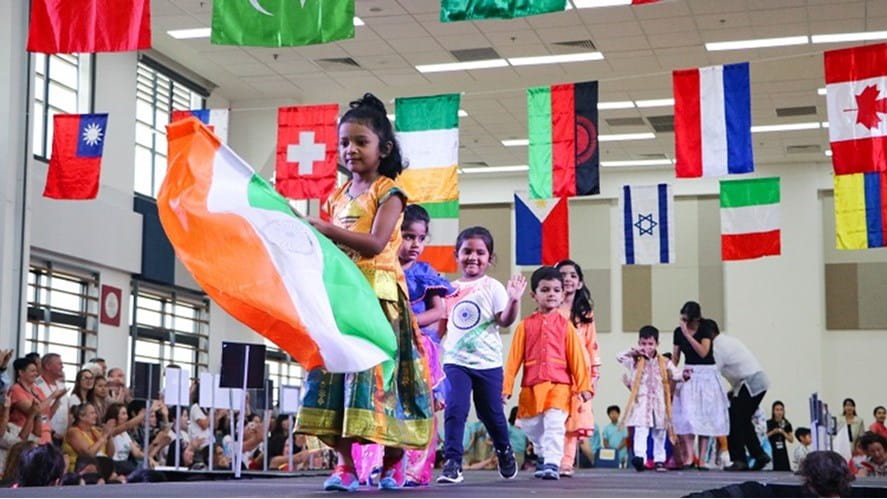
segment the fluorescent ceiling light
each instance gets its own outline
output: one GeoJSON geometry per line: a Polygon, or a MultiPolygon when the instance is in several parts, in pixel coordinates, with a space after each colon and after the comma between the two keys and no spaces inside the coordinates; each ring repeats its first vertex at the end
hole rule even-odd
{"type": "Polygon", "coordinates": [[[824,87],[822,87],[817,89],[817,94],[820,95],[827,95],[827,89],[824,87]]]}
{"type": "Polygon", "coordinates": [[[667,98],[665,99],[636,100],[635,104],[638,108],[657,107],[662,107],[673,106],[675,102],[673,98],[667,98]]]}
{"type": "Polygon", "coordinates": [[[644,140],[655,139],[655,134],[651,132],[645,132],[643,133],[633,133],[619,134],[599,135],[598,139],[600,142],[617,141],[644,140]]]}
{"type": "Polygon", "coordinates": [[[825,122],[821,122],[821,128],[829,128],[829,122],[827,121],[823,121],[825,122]]]}
{"type": "Polygon", "coordinates": [[[802,123],[795,123],[772,125],[760,125],[751,127],[751,132],[754,133],[785,131],[795,131],[800,130],[819,129],[821,126],[820,122],[804,122],[802,123]]]}
{"type": "MultiPolygon", "coordinates": [[[[457,113],[458,117],[466,117],[470,115],[464,110],[462,109],[459,109],[457,113]]],[[[394,121],[396,117],[395,113],[391,113],[386,115],[387,117],[390,121],[394,121]]]]}
{"type": "Polygon", "coordinates": [[[825,156],[830,157],[832,156],[832,151],[829,149],[824,152],[825,156]]]}
{"type": "Polygon", "coordinates": [[[576,7],[577,8],[592,8],[614,6],[618,6],[631,5],[633,0],[572,0],[576,7]]]}
{"type": "Polygon", "coordinates": [[[365,22],[363,20],[356,16],[354,16],[353,19],[353,25],[356,26],[364,26],[365,24],[365,22]]]}
{"type": "Polygon", "coordinates": [[[519,172],[529,170],[528,165],[515,165],[511,166],[495,166],[471,168],[464,168],[460,169],[460,173],[496,173],[519,172]]]}
{"type": "Polygon", "coordinates": [[[745,40],[718,42],[710,42],[705,44],[706,50],[711,51],[736,50],[797,45],[801,45],[809,43],[809,38],[806,34],[801,36],[797,36],[773,38],[745,40]]]}
{"type": "Polygon", "coordinates": [[[812,35],[811,38],[812,43],[837,43],[844,42],[867,41],[880,40],[887,39],[887,31],[877,31],[875,32],[839,33],[812,35]]]}
{"type": "Polygon", "coordinates": [[[211,32],[211,28],[191,28],[193,29],[188,29],[170,30],[166,32],[171,36],[176,39],[183,39],[206,38],[210,36],[211,32]]]}
{"type": "Polygon", "coordinates": [[[601,166],[606,167],[622,167],[645,166],[673,165],[674,161],[669,159],[657,159],[655,160],[636,160],[614,161],[601,161],[601,166]]]}
{"type": "Polygon", "coordinates": [[[501,142],[503,146],[508,147],[524,146],[528,146],[529,140],[527,139],[508,139],[506,140],[502,140],[501,142]]]}
{"type": "Polygon", "coordinates": [[[508,62],[504,59],[494,59],[475,61],[452,63],[448,63],[424,65],[419,65],[415,66],[418,71],[422,73],[444,72],[449,71],[469,70],[504,67],[508,67],[508,62]]]}
{"type": "Polygon", "coordinates": [[[507,62],[514,66],[536,65],[545,64],[565,63],[589,61],[600,60],[604,59],[603,53],[595,51],[596,52],[587,52],[567,54],[539,56],[509,58],[507,62]]]}
{"type": "Polygon", "coordinates": [[[599,110],[612,109],[627,109],[634,108],[635,106],[633,101],[611,101],[609,102],[599,102],[597,106],[599,110]]]}

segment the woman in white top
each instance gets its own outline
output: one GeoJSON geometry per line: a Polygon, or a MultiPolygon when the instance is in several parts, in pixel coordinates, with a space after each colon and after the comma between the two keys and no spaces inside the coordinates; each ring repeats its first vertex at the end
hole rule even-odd
{"type": "MultiPolygon", "coordinates": [[[[144,412],[130,420],[126,406],[120,403],[113,403],[108,406],[103,419],[106,424],[111,421],[115,422],[112,438],[115,451],[112,459],[115,465],[115,471],[120,474],[127,475],[137,467],[135,463],[141,461],[144,457],[144,453],[139,444],[132,439],[128,431],[144,422],[145,414],[144,412]]],[[[151,458],[150,463],[152,467],[157,464],[151,458]]]]}

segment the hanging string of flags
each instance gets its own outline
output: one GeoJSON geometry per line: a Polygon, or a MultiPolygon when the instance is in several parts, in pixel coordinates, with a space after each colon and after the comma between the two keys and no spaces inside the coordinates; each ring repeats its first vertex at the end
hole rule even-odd
{"type": "MultiPolygon", "coordinates": [[[[887,43],[825,52],[825,61],[830,138],[834,171],[836,242],[838,249],[863,249],[887,246],[887,154],[887,124],[881,119],[887,108],[887,64],[887,43]]],[[[529,199],[515,198],[536,221],[516,224],[517,247],[528,247],[520,261],[542,261],[569,256],[560,238],[545,236],[544,227],[562,225],[567,216],[548,219],[568,197],[599,194],[600,156],[598,149],[598,81],[571,83],[527,89],[529,135],[529,199]]],[[[673,71],[675,111],[676,178],[716,177],[754,173],[750,107],[751,93],[749,62],[673,71]]],[[[150,1],[72,0],[65,2],[33,0],[27,49],[32,52],[59,53],[115,52],[148,49],[151,43],[150,1]],[[103,16],[77,17],[74,12],[103,12],[103,16]]],[[[445,234],[458,230],[458,176],[437,174],[439,170],[456,171],[458,164],[458,117],[438,104],[443,97],[458,108],[459,95],[398,99],[396,125],[400,137],[417,160],[404,178],[445,234]],[[451,125],[409,124],[399,116],[407,112],[406,103],[417,99],[431,106],[424,115],[451,125]],[[455,141],[433,142],[437,146],[455,143],[449,150],[415,143],[412,136],[453,135],[455,141]],[[423,173],[432,174],[435,190],[422,185],[423,173]]],[[[241,45],[295,46],[353,38],[354,2],[283,2],[268,8],[234,0],[213,1],[212,43],[241,45]],[[292,28],[310,25],[312,30],[292,28]]],[[[294,199],[324,199],[336,184],[336,104],[282,108],[278,110],[277,190],[294,199]]],[[[723,259],[732,260],[779,254],[779,178],[721,182],[723,259]],[[741,221],[759,211],[768,214],[761,227],[741,221]],[[766,203],[750,203],[750,199],[767,199],[766,203]]],[[[56,199],[94,199],[98,194],[102,148],[107,135],[107,114],[56,115],[51,158],[44,195],[56,199]]],[[[674,262],[672,194],[669,185],[623,187],[619,200],[626,219],[622,230],[625,264],[674,262]]],[[[580,0],[534,0],[441,0],[441,22],[529,16],[582,6],[580,0]]],[[[228,110],[174,110],[172,122],[191,115],[212,127],[223,143],[227,139],[228,110]]],[[[451,262],[443,262],[447,247],[441,247],[439,266],[449,270],[451,262]]],[[[630,4],[652,3],[657,0],[632,0],[630,4]]],[[[761,62],[810,54],[757,60],[761,62]]]]}

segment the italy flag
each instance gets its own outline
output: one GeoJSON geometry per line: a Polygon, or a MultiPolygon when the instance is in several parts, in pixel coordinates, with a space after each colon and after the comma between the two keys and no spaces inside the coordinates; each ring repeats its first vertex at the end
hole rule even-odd
{"type": "Polygon", "coordinates": [[[420,259],[429,263],[440,272],[456,272],[455,251],[455,242],[459,229],[458,157],[459,147],[458,111],[460,99],[459,93],[443,95],[395,99],[395,132],[407,167],[398,178],[398,183],[405,191],[410,202],[422,205],[429,213],[431,220],[429,231],[431,238],[420,259]]]}
{"type": "Polygon", "coordinates": [[[169,168],[156,201],[162,225],[179,258],[207,294],[231,315],[282,348],[307,369],[322,367],[331,372],[359,372],[393,359],[397,348],[394,333],[366,279],[353,262],[330,241],[293,213],[282,196],[197,119],[189,118],[167,126],[169,168]]]}

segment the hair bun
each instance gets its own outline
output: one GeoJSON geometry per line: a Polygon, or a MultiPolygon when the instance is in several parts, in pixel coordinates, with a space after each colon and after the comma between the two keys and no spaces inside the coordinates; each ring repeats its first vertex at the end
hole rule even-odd
{"type": "Polygon", "coordinates": [[[368,92],[362,98],[349,103],[349,108],[369,107],[380,111],[383,115],[387,113],[384,103],[374,95],[368,92]]]}

